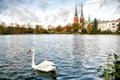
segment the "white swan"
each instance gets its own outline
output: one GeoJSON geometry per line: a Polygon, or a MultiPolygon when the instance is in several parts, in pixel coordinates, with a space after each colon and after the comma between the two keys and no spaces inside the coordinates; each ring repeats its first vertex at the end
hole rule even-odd
{"type": "Polygon", "coordinates": [[[33,69],[45,72],[56,71],[56,67],[54,63],[49,61],[46,61],[46,60],[39,64],[40,65],[35,65],[34,59],[34,55],[35,51],[34,49],[30,49],[28,52],[32,53],[32,67],[33,69]]]}

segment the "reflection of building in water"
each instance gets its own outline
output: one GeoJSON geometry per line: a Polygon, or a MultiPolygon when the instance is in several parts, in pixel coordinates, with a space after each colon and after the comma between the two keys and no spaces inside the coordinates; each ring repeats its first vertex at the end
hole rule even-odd
{"type": "Polygon", "coordinates": [[[73,54],[72,55],[73,59],[72,62],[73,60],[73,65],[75,69],[73,70],[77,70],[75,71],[79,74],[80,73],[81,75],[81,72],[85,71],[84,67],[83,66],[84,61],[85,63],[85,59],[84,46],[84,39],[83,41],[84,37],[85,36],[77,35],[73,35],[73,54]]]}
{"type": "Polygon", "coordinates": [[[85,36],[80,35],[82,36],[78,35],[74,35],[73,42],[73,55],[74,55],[76,60],[82,61],[84,57],[84,39],[83,41],[84,37],[85,36]]]}

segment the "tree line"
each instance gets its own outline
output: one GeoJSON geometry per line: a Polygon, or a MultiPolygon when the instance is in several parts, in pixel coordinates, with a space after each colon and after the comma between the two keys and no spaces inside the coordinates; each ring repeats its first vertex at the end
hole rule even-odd
{"type": "MultiPolygon", "coordinates": [[[[12,25],[8,26],[0,25],[0,34],[76,34],[74,33],[81,34],[113,34],[113,32],[109,31],[102,31],[99,29],[98,31],[98,22],[96,18],[95,18],[93,22],[88,23],[87,28],[85,28],[78,23],[77,24],[73,23],[72,25],[67,25],[63,27],[64,26],[59,25],[56,27],[52,26],[48,26],[48,28],[46,29],[41,25],[36,25],[35,28],[33,28],[30,26],[27,27],[21,26],[18,24],[17,24],[13,27],[12,25]]],[[[114,32],[114,34],[117,33],[115,34],[120,34],[120,22],[118,25],[118,28],[116,32],[114,32]]]]}

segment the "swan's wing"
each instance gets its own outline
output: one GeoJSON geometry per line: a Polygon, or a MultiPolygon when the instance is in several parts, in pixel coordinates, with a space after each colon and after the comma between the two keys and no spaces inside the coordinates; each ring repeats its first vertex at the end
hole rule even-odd
{"type": "Polygon", "coordinates": [[[51,71],[55,71],[56,70],[56,66],[52,66],[55,65],[53,62],[48,61],[44,61],[38,65],[35,66],[35,69],[42,71],[48,72],[51,71]]]}
{"type": "Polygon", "coordinates": [[[51,65],[55,65],[53,62],[49,61],[45,61],[47,60],[43,61],[43,63],[50,64],[51,65]]]}
{"type": "Polygon", "coordinates": [[[57,70],[56,69],[56,67],[52,66],[46,66],[48,67],[40,68],[37,70],[48,72],[57,70]]]}
{"type": "Polygon", "coordinates": [[[43,67],[50,66],[54,66],[56,65],[52,62],[48,61],[44,61],[37,66],[39,66],[43,67]]]}

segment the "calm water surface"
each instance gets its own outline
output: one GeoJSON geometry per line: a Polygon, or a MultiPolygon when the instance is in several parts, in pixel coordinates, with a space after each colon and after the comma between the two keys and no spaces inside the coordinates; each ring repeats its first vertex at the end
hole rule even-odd
{"type": "Polygon", "coordinates": [[[106,62],[106,59],[108,55],[115,52],[115,53],[120,54],[120,36],[118,35],[49,35],[45,34],[43,35],[1,35],[0,38],[0,80],[4,79],[13,80],[99,80],[100,78],[98,72],[97,74],[97,69],[99,65],[103,64],[103,66],[106,62]],[[35,53],[35,63],[38,64],[44,60],[48,60],[53,62],[57,65],[57,69],[56,74],[49,74],[43,73],[36,71],[31,68],[31,54],[27,53],[28,50],[32,48],[34,48],[36,52],[35,53]]]}

